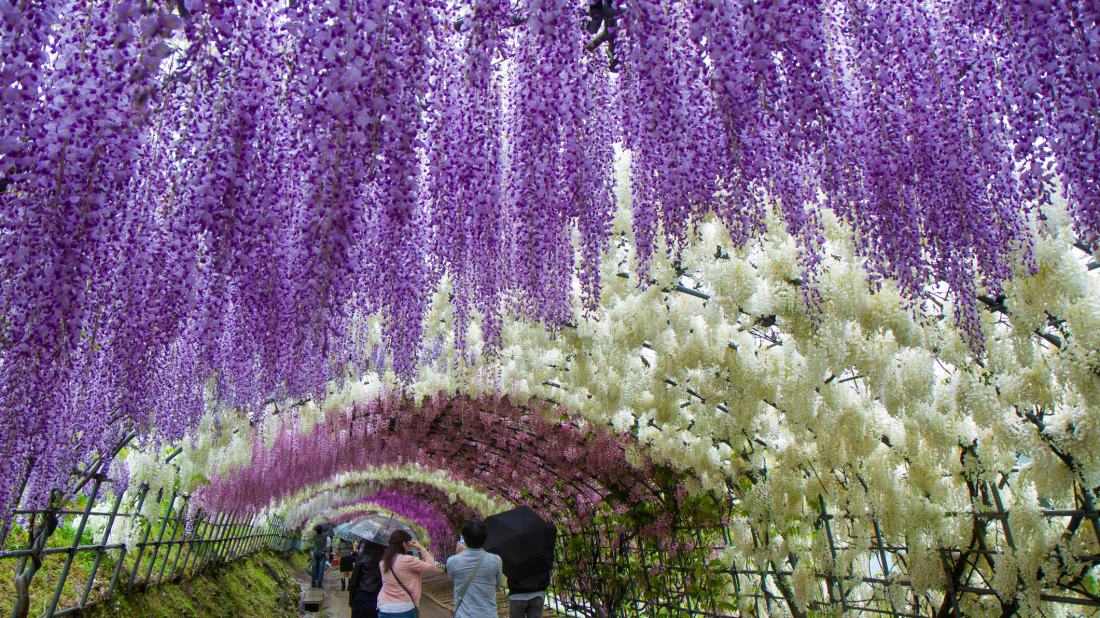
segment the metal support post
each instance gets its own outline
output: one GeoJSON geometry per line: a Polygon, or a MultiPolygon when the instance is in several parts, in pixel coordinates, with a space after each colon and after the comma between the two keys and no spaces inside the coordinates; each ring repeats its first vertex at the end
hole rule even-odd
{"type": "Polygon", "coordinates": [[[226,518],[222,525],[223,527],[218,541],[214,544],[212,558],[214,560],[223,560],[224,556],[224,549],[227,541],[226,540],[230,535],[235,518],[235,514],[227,514],[226,518]]]}
{"type": "Polygon", "coordinates": [[[105,551],[104,547],[109,543],[110,536],[121,502],[124,492],[117,491],[109,519],[105,528],[100,546],[96,551],[96,555],[80,600],[79,606],[82,610],[86,606],[90,592],[94,584],[95,576],[101,563],[105,551]]]}
{"type": "MultiPolygon", "coordinates": [[[[187,553],[183,561],[184,568],[194,549],[194,541],[198,534],[201,524],[202,512],[201,507],[192,523],[193,527],[190,538],[186,543],[188,547],[187,553]]],[[[174,562],[168,578],[171,582],[174,578],[174,574],[179,563],[180,558],[183,553],[183,543],[181,542],[179,551],[174,562]]],[[[186,538],[186,525],[184,535],[186,538]]]]}
{"type": "Polygon", "coordinates": [[[227,514],[219,514],[215,524],[212,526],[209,539],[205,542],[204,551],[200,568],[204,568],[215,556],[217,543],[220,539],[222,535],[225,522],[227,518],[227,514]]]}
{"type": "Polygon", "coordinates": [[[90,513],[94,505],[103,477],[97,474],[94,479],[93,487],[82,515],[70,547],[53,596],[45,615],[50,616],[55,612],[72,564],[90,513]]]}
{"type": "MultiPolygon", "coordinates": [[[[204,559],[209,543],[209,541],[215,529],[214,525],[217,519],[211,520],[208,514],[203,512],[202,523],[203,529],[196,542],[196,548],[194,552],[194,557],[190,569],[192,575],[200,569],[204,559]]],[[[187,572],[188,566],[185,561],[184,568],[184,572],[187,572]]]]}
{"type": "MultiPolygon", "coordinates": [[[[153,526],[153,522],[147,522],[142,539],[139,545],[135,561],[131,571],[128,583],[127,588],[133,588],[144,550],[153,526]]],[[[162,496],[163,491],[159,490],[157,496],[157,510],[159,514],[159,506],[162,496]]],[[[134,516],[137,517],[137,512],[134,516]]]]}
{"type": "Polygon", "coordinates": [[[163,540],[164,533],[167,527],[168,521],[171,516],[177,495],[174,491],[170,500],[168,509],[162,519],[161,525],[156,544],[154,544],[147,570],[143,583],[143,587],[147,587],[163,540]]]}
{"type": "Polygon", "coordinates": [[[239,526],[239,530],[238,534],[240,538],[237,541],[233,557],[234,560],[244,555],[245,555],[248,541],[249,541],[250,533],[248,525],[243,518],[239,526]]]}
{"type": "MultiPolygon", "coordinates": [[[[212,536],[215,529],[214,524],[217,519],[211,521],[207,514],[203,512],[202,523],[203,529],[198,538],[197,547],[194,553],[194,559],[191,565],[190,572],[193,574],[201,567],[209,545],[209,541],[212,536]]],[[[186,562],[184,566],[184,572],[188,571],[186,562]]]]}
{"type": "Polygon", "coordinates": [[[171,539],[165,554],[165,557],[158,572],[157,584],[163,580],[164,571],[168,562],[171,558],[173,551],[178,545],[177,558],[178,561],[178,555],[182,550],[182,543],[175,543],[180,524],[186,511],[189,501],[189,497],[183,497],[183,505],[177,509],[177,514],[172,531],[171,539]]]}
{"type": "MultiPolygon", "coordinates": [[[[127,548],[123,546],[113,572],[107,595],[109,597],[111,593],[115,589],[120,572],[125,560],[127,552],[127,548]]],[[[129,516],[131,519],[131,526],[137,518],[147,496],[147,488],[143,488],[140,493],[136,508],[129,516]]]]}
{"type": "Polygon", "coordinates": [[[231,533],[227,541],[224,553],[225,562],[229,562],[235,559],[241,539],[241,528],[242,528],[240,516],[236,515],[234,518],[234,522],[231,528],[231,533]]]}

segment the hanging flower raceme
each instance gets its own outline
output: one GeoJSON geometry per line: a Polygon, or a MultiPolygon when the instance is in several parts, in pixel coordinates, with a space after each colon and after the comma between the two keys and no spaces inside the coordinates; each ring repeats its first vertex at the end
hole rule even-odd
{"type": "MultiPolygon", "coordinates": [[[[583,51],[582,31],[572,3],[566,0],[538,0],[528,4],[525,22],[518,27],[506,105],[507,131],[511,137],[506,182],[509,189],[511,236],[512,282],[520,293],[523,314],[551,325],[559,325],[570,319],[574,249],[571,239],[571,227],[580,205],[573,197],[580,187],[598,188],[600,183],[573,178],[579,172],[598,172],[600,168],[587,163],[587,158],[596,154],[563,142],[566,137],[576,138],[579,131],[597,130],[581,116],[583,110],[574,103],[574,97],[584,89],[584,68],[580,61],[583,51]]],[[[605,204],[597,198],[588,208],[600,208],[605,204]]]]}
{"type": "MultiPolygon", "coordinates": [[[[126,322],[119,301],[132,291],[130,278],[117,276],[128,247],[149,241],[140,227],[146,213],[128,211],[132,175],[142,147],[141,130],[152,79],[167,50],[162,39],[179,20],[158,9],[106,2],[47,3],[3,8],[3,27],[25,29],[4,34],[3,82],[5,122],[0,149],[0,254],[2,325],[0,369],[2,422],[10,430],[1,446],[4,484],[0,489],[0,511],[6,514],[25,488],[29,504],[40,505],[51,490],[64,486],[75,460],[105,451],[125,433],[132,407],[119,411],[111,377],[90,377],[88,372],[103,370],[101,341],[126,322]]],[[[124,370],[135,370],[141,359],[124,358],[124,370]]]]}
{"type": "Polygon", "coordinates": [[[435,556],[445,556],[449,554],[457,537],[454,524],[435,508],[414,497],[394,491],[384,489],[359,499],[330,506],[331,512],[341,513],[337,517],[326,516],[326,520],[336,524],[351,520],[375,508],[379,508],[413,522],[424,530],[431,540],[430,549],[435,556]]]}
{"type": "Polygon", "coordinates": [[[1095,86],[1100,80],[1100,45],[1095,34],[1100,24],[1100,11],[1094,3],[1080,0],[1063,0],[1039,3],[1013,0],[991,0],[971,3],[960,1],[950,4],[966,37],[973,38],[986,53],[981,61],[971,66],[980,70],[972,78],[976,86],[998,94],[992,100],[1006,102],[1003,117],[1009,127],[1013,157],[1020,170],[1026,196],[1049,203],[1055,192],[1063,191],[1082,239],[1091,245],[1100,240],[1100,162],[1094,152],[1100,140],[1100,93],[1095,86]],[[995,72],[997,81],[991,81],[986,72],[995,72]]]}
{"type": "Polygon", "coordinates": [[[36,504],[132,430],[168,442],[196,427],[204,412],[228,406],[255,414],[265,401],[322,394],[327,382],[369,366],[411,382],[454,360],[440,357],[456,337],[464,357],[504,346],[511,326],[576,324],[579,302],[596,313],[607,291],[607,248],[614,235],[627,240],[617,250],[646,274],[661,246],[683,253],[701,219],[716,213],[727,226],[715,260],[763,235],[772,212],[792,239],[798,265],[780,285],[798,285],[801,299],[777,293],[769,313],[825,311],[826,228],[837,214],[871,277],[851,276],[863,286],[895,281],[915,311],[942,288],[971,354],[982,354],[985,329],[977,298],[996,299],[1034,259],[1036,206],[1064,194],[1079,242],[1088,249],[1100,235],[1097,8],[1086,0],[1023,1],[705,0],[589,4],[590,24],[612,39],[606,49],[583,28],[585,4],[570,0],[437,2],[364,0],[135,3],[128,0],[40,1],[0,5],[0,425],[9,428],[0,446],[0,521],[20,502],[36,504]],[[633,162],[618,194],[634,196],[631,226],[612,232],[611,161],[614,146],[625,146],[633,162]],[[445,275],[455,297],[424,335],[430,299],[445,275]],[[614,43],[614,67],[600,54],[614,43]]]}
{"type": "Polygon", "coordinates": [[[416,464],[430,469],[445,470],[456,478],[483,487],[510,502],[529,503],[550,516],[558,511],[582,515],[597,510],[609,493],[623,501],[643,503],[658,490],[643,480],[652,476],[647,463],[639,469],[627,460],[625,448],[616,436],[603,431],[584,430],[569,423],[556,423],[543,419],[537,410],[512,406],[506,400],[433,397],[416,406],[375,400],[350,411],[354,420],[349,426],[344,414],[335,415],[307,433],[292,425],[282,429],[271,442],[258,435],[251,442],[249,462],[240,469],[226,469],[199,491],[203,504],[214,511],[263,509],[311,485],[317,485],[342,474],[387,465],[416,464]]]}
{"type": "Polygon", "coordinates": [[[282,29],[276,27],[259,7],[243,3],[192,25],[199,40],[190,59],[192,72],[204,77],[194,77],[178,90],[187,103],[179,123],[165,126],[160,133],[188,155],[183,158],[188,176],[178,185],[178,203],[184,239],[193,253],[192,272],[186,279],[198,286],[197,308],[187,323],[184,338],[195,347],[193,354],[205,373],[221,376],[219,398],[243,407],[277,390],[279,336],[289,337],[282,314],[284,290],[281,256],[290,251],[290,208],[295,188],[286,160],[286,124],[282,121],[292,95],[276,85],[278,57],[292,38],[282,29]],[[232,33],[224,38],[214,34],[220,32],[232,33]]]}
{"type": "Polygon", "coordinates": [[[384,338],[393,356],[393,367],[399,376],[415,376],[424,315],[434,283],[429,279],[422,247],[428,239],[422,234],[423,222],[416,209],[418,204],[420,104],[428,84],[425,57],[430,51],[429,36],[435,28],[435,17],[427,0],[415,0],[381,12],[384,17],[380,25],[381,53],[374,67],[386,84],[376,86],[370,103],[381,117],[377,134],[375,157],[380,163],[372,179],[371,189],[375,202],[370,224],[373,243],[363,248],[365,265],[376,274],[378,285],[369,290],[385,318],[384,338]]]}
{"type": "Polygon", "coordinates": [[[1011,272],[1013,252],[1027,247],[1026,214],[1011,164],[1011,148],[1000,119],[1008,114],[992,91],[994,65],[990,47],[961,28],[950,15],[920,5],[856,3],[840,27],[850,32],[854,60],[846,85],[854,105],[848,108],[842,134],[852,141],[846,150],[856,154],[853,167],[863,174],[860,192],[839,210],[854,222],[860,251],[869,256],[872,273],[897,280],[908,295],[916,299],[928,284],[945,280],[955,303],[957,321],[978,349],[982,345],[976,305],[980,289],[985,288],[996,294],[1011,272]]]}
{"type": "Polygon", "coordinates": [[[726,135],[719,123],[714,97],[706,85],[701,51],[687,34],[687,16],[681,8],[653,0],[631,4],[623,19],[622,38],[625,49],[626,70],[621,74],[626,145],[632,152],[631,170],[634,199],[632,206],[638,269],[645,276],[659,225],[672,247],[682,247],[692,221],[716,206],[715,194],[724,175],[720,169],[727,149],[726,135]]]}
{"type": "Polygon", "coordinates": [[[450,36],[445,43],[445,52],[436,67],[432,122],[428,142],[427,194],[431,204],[431,229],[434,255],[452,278],[455,297],[455,337],[460,347],[464,346],[468,323],[475,310],[481,313],[487,341],[499,346],[503,293],[506,287],[505,238],[507,220],[501,188],[500,99],[499,85],[493,75],[493,63],[502,50],[505,27],[511,26],[510,5],[501,0],[475,2],[463,23],[469,24],[462,33],[450,36]]]}

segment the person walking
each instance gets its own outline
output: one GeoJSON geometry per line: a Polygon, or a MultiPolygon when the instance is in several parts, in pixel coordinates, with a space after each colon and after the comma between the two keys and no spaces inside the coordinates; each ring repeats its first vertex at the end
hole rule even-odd
{"type": "Polygon", "coordinates": [[[439,572],[439,567],[433,556],[407,532],[403,530],[395,530],[391,534],[380,564],[382,587],[378,595],[378,618],[417,618],[422,586],[422,573],[439,572]],[[421,552],[421,558],[405,554],[410,548],[421,552]]]}
{"type": "Polygon", "coordinates": [[[311,571],[311,586],[315,588],[322,588],[324,579],[326,552],[326,542],[329,536],[325,533],[323,525],[317,524],[314,529],[315,534],[312,544],[312,552],[310,569],[311,571]]]}
{"type": "Polygon", "coordinates": [[[377,607],[378,595],[382,587],[381,573],[379,566],[385,548],[377,544],[361,540],[358,553],[352,555],[354,563],[348,587],[349,595],[349,602],[352,612],[352,618],[378,618],[377,607]]]}
{"type": "Polygon", "coordinates": [[[509,618],[542,618],[545,601],[545,592],[551,581],[551,570],[539,572],[533,572],[516,581],[509,578],[508,582],[509,602],[509,618]]]}
{"type": "Polygon", "coordinates": [[[355,552],[348,551],[345,553],[338,550],[337,554],[338,558],[339,568],[341,575],[341,590],[351,590],[347,586],[353,570],[358,554],[355,552]]]}
{"type": "Polygon", "coordinates": [[[456,548],[456,553],[447,560],[446,571],[454,583],[455,618],[487,618],[497,616],[496,592],[503,584],[502,561],[500,556],[487,552],[483,548],[487,535],[486,525],[480,520],[475,519],[464,522],[462,529],[462,540],[456,548]]]}

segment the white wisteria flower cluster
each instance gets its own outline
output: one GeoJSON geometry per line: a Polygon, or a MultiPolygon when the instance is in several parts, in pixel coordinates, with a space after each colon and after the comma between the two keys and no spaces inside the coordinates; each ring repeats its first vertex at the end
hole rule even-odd
{"type": "Polygon", "coordinates": [[[291,529],[300,529],[305,522],[334,505],[355,501],[376,492],[389,481],[400,480],[423,484],[439,490],[452,502],[461,502],[484,517],[510,509],[513,505],[507,501],[495,498],[483,489],[453,478],[443,470],[432,470],[417,464],[403,464],[398,466],[385,465],[338,475],[323,484],[308,486],[293,494],[275,502],[265,510],[268,516],[281,515],[286,526],[291,529]]]}
{"type": "MultiPolygon", "coordinates": [[[[324,400],[298,406],[297,419],[303,426],[398,389],[414,399],[444,394],[506,393],[518,404],[529,398],[558,403],[588,423],[633,435],[652,458],[692,474],[688,490],[730,497],[739,516],[722,559],[751,569],[796,562],[792,591],[800,606],[826,599],[812,573],[910,581],[915,594],[942,595],[945,576],[937,547],[968,547],[974,528],[970,513],[1006,509],[1012,515],[986,527],[984,543],[1002,554],[996,570],[979,566],[1000,595],[1015,595],[1033,607],[1058,570],[1046,568],[1052,556],[1099,553],[1066,533],[1063,520],[1043,516],[1043,509],[1075,508],[1074,488],[1100,486],[1100,279],[1088,270],[1089,255],[1076,248],[1070,221],[1056,204],[1032,225],[1033,247],[1001,294],[983,293],[985,350],[976,354],[953,322],[953,299],[934,288],[918,301],[905,298],[889,280],[871,283],[853,245],[851,229],[822,209],[826,246],[816,281],[805,281],[796,243],[775,217],[762,240],[745,248],[729,247],[729,235],[715,219],[703,223],[681,252],[655,252],[649,274],[657,283],[641,287],[634,273],[627,183],[620,165],[616,227],[620,240],[603,259],[603,292],[595,311],[576,311],[572,325],[552,334],[541,325],[518,317],[504,320],[502,348],[489,353],[475,321],[462,351],[455,349],[447,284],[435,295],[426,320],[426,339],[442,347],[413,383],[399,384],[392,371],[369,371],[332,384],[324,400]],[[816,532],[823,510],[833,517],[834,548],[816,532]],[[884,561],[872,554],[880,536],[884,545],[909,549],[884,561]],[[818,299],[808,308],[806,286],[813,286],[818,299]]],[[[407,465],[347,474],[279,501],[269,508],[302,521],[317,511],[310,497],[358,484],[401,478],[432,484],[486,515],[509,505],[438,472],[407,465]]],[[[252,457],[246,431],[231,433],[232,421],[221,421],[222,431],[212,438],[200,431],[178,459],[185,476],[230,472],[252,457]]],[[[134,455],[131,474],[153,487],[169,486],[150,463],[134,455]]],[[[368,317],[360,346],[380,346],[382,330],[376,317],[368,317]]],[[[874,586],[865,583],[869,596],[905,605],[874,586]]],[[[979,616],[994,610],[977,600],[966,611],[979,616]]]]}

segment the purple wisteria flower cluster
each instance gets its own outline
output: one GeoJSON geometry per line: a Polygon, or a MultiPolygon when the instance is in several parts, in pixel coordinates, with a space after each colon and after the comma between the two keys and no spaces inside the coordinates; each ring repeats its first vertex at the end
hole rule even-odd
{"type": "Polygon", "coordinates": [[[378,366],[361,343],[366,314],[382,315],[385,362],[403,377],[416,375],[427,303],[445,275],[453,284],[457,339],[478,319],[490,344],[500,342],[503,316],[513,313],[558,326],[571,320],[578,300],[593,305],[601,295],[598,264],[612,234],[611,157],[616,142],[631,150],[637,265],[641,277],[662,234],[676,251],[704,213],[717,213],[739,245],[759,234],[773,206],[799,240],[808,300],[824,242],[819,209],[828,205],[852,226],[874,280],[894,279],[915,302],[929,285],[947,285],[959,323],[977,353],[982,347],[975,296],[995,292],[1029,251],[1026,224],[1041,203],[1063,191],[1083,244],[1100,241],[1100,9],[1087,0],[775,0],[637,0],[615,4],[615,67],[586,28],[591,8],[585,0],[297,0],[184,0],[169,3],[122,0],[0,2],[0,502],[0,520],[20,502],[38,507],[74,473],[136,431],[167,441],[180,439],[204,412],[204,397],[246,409],[273,398],[314,394],[347,363],[378,366]]]}
{"type": "Polygon", "coordinates": [[[332,523],[337,524],[352,520],[370,511],[374,507],[380,507],[409,520],[422,527],[431,541],[430,550],[435,556],[447,556],[454,550],[454,543],[458,537],[454,523],[432,505],[410,495],[388,489],[382,489],[362,499],[335,506],[331,509],[343,511],[342,515],[327,519],[332,523]]]}
{"type": "Polygon", "coordinates": [[[215,475],[196,494],[195,499],[216,512],[257,512],[312,485],[317,486],[342,474],[385,466],[415,464],[431,471],[446,471],[447,475],[510,501],[529,505],[547,517],[566,512],[590,518],[612,493],[630,504],[656,500],[654,487],[647,480],[656,474],[654,463],[647,460],[634,467],[627,458],[625,446],[632,438],[600,429],[578,427],[567,421],[551,422],[543,416],[560,417],[546,404],[531,407],[514,405],[506,398],[448,397],[441,393],[416,405],[400,399],[375,400],[331,416],[307,432],[292,424],[266,438],[257,428],[250,438],[253,453],[247,465],[224,476],[215,475]]]}

